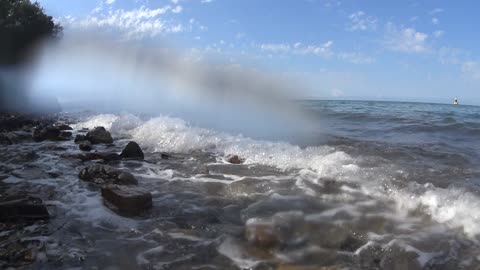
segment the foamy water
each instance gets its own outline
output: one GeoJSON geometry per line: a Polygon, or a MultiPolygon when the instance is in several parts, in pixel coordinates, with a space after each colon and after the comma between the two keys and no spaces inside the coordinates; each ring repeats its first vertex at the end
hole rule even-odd
{"type": "Polygon", "coordinates": [[[286,171],[293,169],[308,169],[311,173],[307,178],[311,181],[318,183],[320,178],[331,178],[341,181],[357,182],[360,186],[356,191],[385,200],[391,199],[395,201],[399,212],[404,213],[420,208],[435,221],[446,224],[452,228],[462,228],[465,233],[473,239],[480,233],[480,199],[474,194],[465,189],[459,188],[438,188],[431,184],[408,183],[407,187],[398,188],[392,181],[392,175],[398,174],[395,170],[401,168],[388,166],[388,167],[373,168],[358,166],[362,161],[362,156],[354,157],[329,145],[302,147],[284,142],[260,141],[238,135],[234,135],[197,127],[190,126],[187,122],[181,119],[162,116],[143,121],[135,116],[127,114],[119,115],[104,114],[91,117],[83,122],[76,124],[76,127],[83,127],[92,128],[96,126],[103,126],[110,129],[114,136],[128,136],[150,152],[161,152],[188,153],[194,151],[201,151],[212,152],[221,160],[225,155],[236,154],[246,159],[246,164],[252,164],[270,166],[286,171]]]}

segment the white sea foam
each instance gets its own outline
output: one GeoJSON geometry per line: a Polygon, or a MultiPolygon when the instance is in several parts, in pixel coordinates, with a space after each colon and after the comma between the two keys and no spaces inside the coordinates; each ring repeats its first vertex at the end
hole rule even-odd
{"type": "Polygon", "coordinates": [[[117,116],[108,114],[95,116],[82,123],[75,125],[79,127],[87,127],[102,126],[111,129],[114,136],[127,134],[149,152],[173,152],[186,153],[197,150],[213,152],[220,156],[231,154],[236,154],[246,159],[246,164],[258,164],[270,166],[285,170],[292,169],[300,169],[300,175],[305,180],[317,183],[321,177],[331,177],[341,181],[354,181],[360,183],[360,189],[354,191],[384,199],[395,199],[399,211],[408,210],[423,207],[435,221],[446,224],[452,227],[462,227],[466,234],[472,237],[480,234],[480,200],[477,196],[463,190],[450,188],[446,189],[437,188],[430,185],[420,188],[415,185],[401,191],[390,186],[388,191],[378,188],[387,182],[394,173],[389,173],[392,168],[377,171],[371,168],[363,168],[357,165],[358,161],[346,153],[329,146],[301,147],[287,143],[254,140],[240,135],[233,135],[203,128],[193,127],[181,119],[162,116],[154,118],[144,122],[134,116],[128,115],[117,116]]]}
{"type": "Polygon", "coordinates": [[[72,128],[77,129],[86,128],[90,129],[94,128],[98,126],[102,126],[106,128],[106,129],[110,129],[112,125],[119,117],[115,115],[111,114],[101,114],[89,118],[88,120],[72,125],[72,128]]]}

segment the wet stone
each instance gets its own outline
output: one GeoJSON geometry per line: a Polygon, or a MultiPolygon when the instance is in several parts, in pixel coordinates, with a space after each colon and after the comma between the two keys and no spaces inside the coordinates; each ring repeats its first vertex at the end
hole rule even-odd
{"type": "Polygon", "coordinates": [[[66,131],[61,131],[60,133],[60,137],[67,138],[73,137],[72,136],[72,132],[66,131]]]}
{"type": "Polygon", "coordinates": [[[417,259],[419,255],[412,251],[408,251],[404,248],[397,244],[393,244],[383,250],[385,250],[385,255],[382,259],[380,263],[382,269],[403,270],[418,270],[422,269],[421,265],[417,259]]]}
{"type": "Polygon", "coordinates": [[[87,137],[84,135],[76,135],[75,139],[74,140],[75,144],[76,143],[87,141],[87,137]]]}
{"type": "Polygon", "coordinates": [[[84,143],[82,143],[79,145],[79,149],[83,151],[91,151],[92,149],[92,145],[88,142],[84,143]]]}
{"type": "Polygon", "coordinates": [[[121,156],[115,153],[103,152],[96,152],[94,153],[79,154],[73,155],[67,155],[66,157],[76,158],[81,160],[84,161],[98,160],[111,161],[117,161],[121,160],[121,156]]]}
{"type": "Polygon", "coordinates": [[[137,185],[138,183],[137,179],[133,175],[129,173],[109,166],[103,165],[93,165],[83,169],[79,174],[79,178],[85,181],[91,182],[97,184],[107,184],[130,185],[137,185]]]}
{"type": "Polygon", "coordinates": [[[38,142],[46,140],[58,140],[60,135],[60,129],[58,129],[58,127],[51,126],[47,126],[45,127],[39,127],[35,128],[32,135],[34,140],[38,142]]]}
{"type": "Polygon", "coordinates": [[[73,130],[73,128],[66,124],[59,124],[55,126],[57,127],[61,130],[63,131],[64,130],[73,130]]]}
{"type": "Polygon", "coordinates": [[[133,215],[137,215],[146,210],[152,207],[152,198],[151,193],[146,190],[145,189],[133,186],[107,185],[109,186],[102,187],[101,192],[102,196],[108,207],[113,208],[118,211],[124,213],[133,215]]]}
{"type": "Polygon", "coordinates": [[[135,142],[134,141],[130,141],[123,150],[120,155],[122,158],[131,159],[136,159],[143,160],[144,158],[144,154],[142,150],[139,145],[135,142]]]}
{"type": "Polygon", "coordinates": [[[258,246],[269,247],[281,245],[296,245],[305,241],[305,228],[304,230],[305,223],[303,211],[289,211],[287,212],[281,212],[274,215],[270,218],[255,218],[249,219],[246,223],[246,227],[245,234],[248,241],[253,244],[258,246]]]}
{"type": "Polygon", "coordinates": [[[42,200],[38,198],[26,196],[22,198],[14,198],[5,200],[0,203],[0,220],[5,221],[12,221],[25,219],[29,220],[48,219],[49,215],[48,211],[42,200]]]}
{"type": "Polygon", "coordinates": [[[109,144],[113,143],[113,139],[110,133],[103,127],[96,127],[94,130],[90,131],[86,134],[86,138],[93,144],[101,144],[101,143],[105,144],[109,144]]]}
{"type": "Polygon", "coordinates": [[[245,162],[245,159],[243,158],[241,158],[237,155],[227,155],[226,157],[226,161],[232,164],[241,164],[245,162]]]}

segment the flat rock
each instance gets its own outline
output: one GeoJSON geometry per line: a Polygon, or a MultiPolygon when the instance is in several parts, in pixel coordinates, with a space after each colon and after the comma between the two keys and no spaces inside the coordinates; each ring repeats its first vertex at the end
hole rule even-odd
{"type": "Polygon", "coordinates": [[[107,185],[109,186],[102,187],[101,192],[103,198],[107,205],[117,211],[129,214],[136,215],[152,207],[152,194],[145,189],[133,186],[107,185]]]}
{"type": "Polygon", "coordinates": [[[94,130],[90,131],[86,134],[86,138],[93,144],[99,144],[103,143],[105,144],[109,144],[113,143],[113,139],[110,133],[103,127],[96,127],[94,130]]]}
{"type": "Polygon", "coordinates": [[[26,197],[8,200],[6,201],[0,202],[0,220],[4,221],[5,220],[10,221],[14,220],[27,219],[31,219],[35,220],[42,219],[48,219],[49,215],[48,211],[42,200],[38,198],[26,196],[26,197]]]}
{"type": "Polygon", "coordinates": [[[97,184],[106,184],[129,185],[137,185],[138,183],[137,179],[131,174],[127,172],[109,166],[96,164],[96,165],[89,166],[85,168],[80,172],[79,177],[80,179],[97,184]]]}
{"type": "Polygon", "coordinates": [[[130,141],[123,150],[120,155],[122,158],[133,159],[138,159],[143,160],[144,158],[144,154],[142,150],[139,145],[135,142],[134,141],[130,141]]]}

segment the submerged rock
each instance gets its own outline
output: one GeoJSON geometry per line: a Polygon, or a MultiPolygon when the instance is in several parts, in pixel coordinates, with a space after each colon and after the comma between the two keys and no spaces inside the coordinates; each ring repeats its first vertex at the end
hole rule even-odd
{"type": "Polygon", "coordinates": [[[117,210],[128,214],[137,215],[143,211],[152,207],[152,197],[151,193],[146,190],[142,188],[131,186],[109,185],[101,188],[101,193],[103,198],[106,203],[106,205],[117,210]]]}
{"type": "Polygon", "coordinates": [[[121,156],[116,153],[106,152],[96,152],[94,153],[78,154],[70,155],[66,155],[63,157],[67,157],[79,159],[83,161],[99,160],[110,161],[117,161],[121,160],[121,156]]]}
{"type": "Polygon", "coordinates": [[[24,219],[35,219],[33,220],[42,219],[48,219],[49,215],[48,211],[42,200],[38,198],[32,197],[28,197],[19,198],[5,201],[0,203],[0,220],[4,221],[8,221],[24,219]]]}
{"type": "Polygon", "coordinates": [[[102,143],[107,144],[113,143],[113,139],[110,133],[103,127],[96,127],[94,130],[90,131],[86,134],[86,138],[93,144],[98,144],[102,143]]]}
{"type": "Polygon", "coordinates": [[[75,139],[74,140],[75,144],[76,143],[87,141],[87,137],[84,135],[76,135],[75,139]]]}
{"type": "Polygon", "coordinates": [[[277,233],[273,223],[267,221],[253,218],[247,221],[245,231],[245,236],[248,241],[253,244],[258,246],[265,247],[273,247],[282,243],[277,233]]]}
{"type": "Polygon", "coordinates": [[[248,241],[255,245],[265,247],[271,247],[281,245],[286,245],[297,244],[303,242],[305,238],[305,231],[303,228],[305,225],[303,212],[299,211],[289,211],[287,212],[281,212],[274,215],[270,218],[252,218],[247,220],[245,234],[248,241]]]}
{"type": "Polygon", "coordinates": [[[92,150],[92,146],[91,143],[87,142],[79,144],[79,149],[83,151],[90,151],[92,150]]]}
{"type": "Polygon", "coordinates": [[[226,157],[226,161],[232,164],[242,164],[246,161],[245,160],[244,158],[240,158],[238,155],[227,155],[226,157]]]}
{"type": "Polygon", "coordinates": [[[89,166],[80,171],[79,178],[85,181],[91,182],[97,184],[107,184],[130,185],[137,185],[138,183],[137,179],[133,175],[129,173],[109,166],[104,165],[95,165],[89,166]]]}
{"type": "Polygon", "coordinates": [[[122,158],[133,159],[138,159],[143,160],[144,158],[144,154],[142,150],[139,145],[135,142],[134,141],[130,141],[123,150],[120,155],[122,158]]]}

